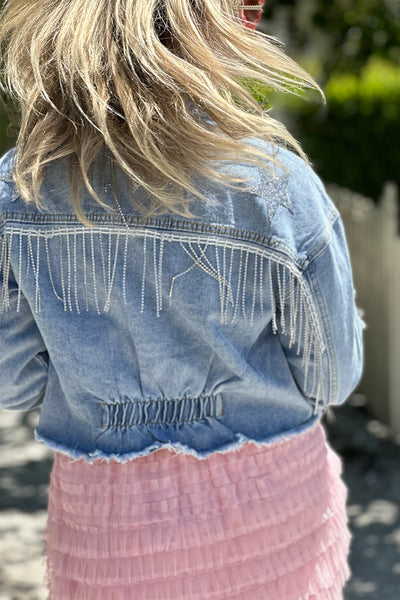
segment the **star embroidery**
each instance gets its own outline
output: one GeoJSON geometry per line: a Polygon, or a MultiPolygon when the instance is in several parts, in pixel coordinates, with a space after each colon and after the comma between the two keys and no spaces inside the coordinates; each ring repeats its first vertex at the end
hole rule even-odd
{"type": "Polygon", "coordinates": [[[258,173],[259,178],[258,182],[245,187],[252,193],[265,199],[269,221],[271,222],[278,207],[282,206],[289,210],[291,213],[295,210],[293,204],[287,193],[287,187],[289,180],[289,175],[276,176],[265,170],[260,170],[258,173]]]}

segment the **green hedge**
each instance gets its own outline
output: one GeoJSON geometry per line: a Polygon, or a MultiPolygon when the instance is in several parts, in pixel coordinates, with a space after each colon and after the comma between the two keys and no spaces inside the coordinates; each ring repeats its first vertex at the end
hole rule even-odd
{"type": "MultiPolygon", "coordinates": [[[[400,67],[386,59],[372,55],[358,74],[338,72],[331,75],[324,88],[327,100],[327,106],[310,101],[300,100],[292,96],[274,96],[271,102],[282,110],[291,130],[300,141],[313,162],[316,169],[324,180],[337,183],[368,196],[377,199],[385,181],[391,180],[400,185],[400,67]]],[[[264,92],[268,97],[268,88],[264,92]]]]}

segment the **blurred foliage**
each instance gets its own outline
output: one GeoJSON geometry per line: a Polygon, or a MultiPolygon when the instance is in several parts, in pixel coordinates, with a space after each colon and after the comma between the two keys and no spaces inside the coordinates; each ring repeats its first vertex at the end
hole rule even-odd
{"type": "Polygon", "coordinates": [[[325,64],[325,68],[328,72],[358,70],[362,68],[366,60],[373,54],[400,63],[400,4],[398,0],[336,0],[320,0],[312,22],[315,27],[323,31],[331,37],[331,43],[338,50],[330,54],[325,64]]]}
{"type": "MultiPolygon", "coordinates": [[[[286,4],[290,15],[290,43],[287,52],[314,75],[326,93],[327,107],[315,102],[312,96],[309,102],[288,96],[270,97],[273,105],[278,107],[280,117],[287,121],[289,127],[301,142],[323,179],[343,185],[377,200],[385,181],[390,180],[400,184],[400,0],[311,0],[306,4],[300,0],[295,2],[288,0],[286,4]]],[[[282,9],[280,1],[270,0],[266,15],[273,30],[275,9],[282,9]]]]}
{"type": "Polygon", "coordinates": [[[18,135],[20,119],[20,114],[17,106],[7,97],[0,95],[0,157],[2,156],[15,145],[18,135]]]}
{"type": "Polygon", "coordinates": [[[295,128],[303,143],[303,147],[310,156],[324,180],[335,182],[377,200],[385,181],[394,180],[400,186],[400,72],[398,67],[386,59],[372,55],[358,73],[350,72],[334,72],[326,83],[324,89],[327,101],[327,107],[316,107],[313,103],[299,102],[288,98],[285,102],[288,112],[292,111],[298,118],[295,128]]]}
{"type": "Polygon", "coordinates": [[[342,108],[344,113],[353,114],[357,111],[364,115],[371,115],[380,112],[381,119],[400,123],[400,70],[398,66],[373,54],[360,70],[358,75],[351,73],[339,73],[331,77],[325,85],[325,93],[330,103],[335,104],[342,108]]]}
{"type": "MultiPolygon", "coordinates": [[[[249,92],[257,102],[264,111],[268,111],[271,107],[271,103],[270,98],[272,92],[271,88],[267,88],[263,83],[251,78],[243,77],[237,78],[237,82],[249,92]]],[[[236,103],[239,105],[241,104],[240,100],[235,99],[236,103]]]]}

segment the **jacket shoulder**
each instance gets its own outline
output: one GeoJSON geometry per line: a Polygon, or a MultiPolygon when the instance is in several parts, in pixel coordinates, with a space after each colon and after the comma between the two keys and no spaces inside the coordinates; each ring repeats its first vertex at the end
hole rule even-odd
{"type": "Polygon", "coordinates": [[[0,159],[0,214],[7,210],[8,203],[15,201],[18,196],[15,186],[12,173],[15,151],[15,147],[13,147],[4,154],[0,159]]]}
{"type": "Polygon", "coordinates": [[[16,149],[17,148],[13,147],[10,149],[0,157],[0,174],[3,175],[8,172],[10,172],[13,166],[13,162],[16,150],[16,149]]]}
{"type": "Polygon", "coordinates": [[[293,152],[285,148],[278,148],[274,157],[279,163],[279,171],[283,174],[287,182],[285,193],[287,206],[290,210],[277,209],[272,224],[272,234],[277,237],[284,236],[286,243],[295,250],[297,254],[304,257],[309,261],[329,243],[333,225],[340,216],[339,211],[329,196],[321,179],[310,164],[293,152]]]}

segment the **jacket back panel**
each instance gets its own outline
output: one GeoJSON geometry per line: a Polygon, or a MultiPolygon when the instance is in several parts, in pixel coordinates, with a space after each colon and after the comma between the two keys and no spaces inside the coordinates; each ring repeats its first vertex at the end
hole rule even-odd
{"type": "MultiPolygon", "coordinates": [[[[0,326],[3,352],[0,349],[1,406],[26,410],[42,405],[36,437],[54,448],[90,462],[99,456],[124,461],[165,446],[203,458],[215,451],[228,451],[249,440],[267,444],[310,427],[328,404],[343,402],[361,377],[363,324],[353,304],[355,295],[344,232],[339,215],[313,171],[291,152],[280,149],[277,157],[285,169],[262,169],[237,162],[221,164],[221,169],[249,177],[246,191],[199,180],[195,181],[214,203],[208,204],[192,199],[192,220],[169,214],[143,220],[129,201],[130,192],[123,177],[111,185],[111,171],[101,163],[93,178],[108,207],[104,209],[86,194],[82,205],[94,227],[84,227],[72,212],[66,166],[62,160],[50,165],[42,189],[42,209],[26,205],[17,194],[11,177],[12,151],[2,158],[0,208],[1,259],[0,326]],[[336,300],[330,298],[329,285],[337,286],[336,300]]],[[[139,186],[132,191],[145,204],[146,196],[139,186]]]]}

